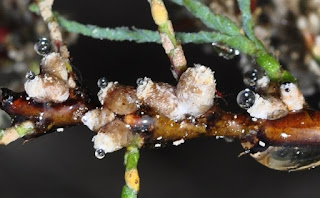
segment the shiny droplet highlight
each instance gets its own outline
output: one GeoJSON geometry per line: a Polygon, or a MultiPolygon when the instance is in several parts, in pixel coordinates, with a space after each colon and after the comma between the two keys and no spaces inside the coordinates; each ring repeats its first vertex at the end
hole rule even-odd
{"type": "Polygon", "coordinates": [[[51,52],[51,44],[50,40],[49,40],[46,38],[40,38],[36,44],[34,46],[34,50],[40,55],[44,56],[51,52]]]}
{"type": "Polygon", "coordinates": [[[99,159],[103,159],[104,158],[106,154],[104,150],[102,149],[97,149],[95,152],[95,157],[99,159]]]}
{"type": "Polygon", "coordinates": [[[98,87],[100,88],[104,88],[108,85],[108,81],[106,77],[103,77],[99,79],[97,83],[98,87]]]}
{"type": "Polygon", "coordinates": [[[214,49],[217,53],[220,56],[228,60],[232,59],[236,56],[240,54],[240,51],[236,49],[234,49],[219,43],[212,43],[212,45],[214,49]]]}
{"type": "Polygon", "coordinates": [[[25,76],[28,80],[33,80],[35,77],[36,76],[34,72],[30,71],[28,71],[25,76]]]}
{"type": "Polygon", "coordinates": [[[138,86],[143,84],[144,79],[142,78],[138,78],[136,81],[136,83],[138,86]]]}
{"type": "Polygon", "coordinates": [[[140,132],[145,132],[150,130],[151,129],[154,122],[154,119],[151,117],[147,115],[143,115],[137,122],[138,123],[133,126],[133,128],[134,130],[140,132]]]}
{"type": "Polygon", "coordinates": [[[237,102],[240,107],[244,109],[247,109],[254,105],[255,99],[255,93],[249,89],[244,89],[246,90],[242,90],[237,96],[237,102]]]}
{"type": "Polygon", "coordinates": [[[243,80],[245,85],[250,86],[248,87],[253,87],[257,85],[257,81],[263,77],[263,72],[256,70],[258,69],[254,69],[252,70],[251,70],[245,73],[244,76],[243,80]]]}

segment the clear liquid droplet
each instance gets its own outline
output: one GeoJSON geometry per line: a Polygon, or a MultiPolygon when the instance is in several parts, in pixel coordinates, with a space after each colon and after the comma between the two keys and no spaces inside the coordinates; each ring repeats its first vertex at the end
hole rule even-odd
{"type": "Polygon", "coordinates": [[[240,54],[240,51],[236,49],[234,49],[219,43],[212,43],[212,45],[214,49],[217,53],[220,56],[228,60],[232,59],[236,56],[240,54]]]}
{"type": "Polygon", "coordinates": [[[138,78],[136,81],[136,82],[138,86],[143,84],[144,79],[142,78],[138,78]]]}
{"type": "Polygon", "coordinates": [[[244,74],[244,79],[243,77],[244,84],[250,87],[253,87],[257,85],[257,81],[263,77],[263,72],[261,71],[256,70],[258,69],[254,69],[250,71],[249,71],[244,74]]]}
{"type": "Polygon", "coordinates": [[[108,82],[109,81],[105,78],[107,77],[103,77],[99,79],[97,83],[98,87],[101,88],[105,88],[107,86],[108,82]]]}
{"type": "Polygon", "coordinates": [[[40,38],[36,44],[34,45],[34,49],[39,55],[44,56],[51,52],[51,44],[50,40],[49,40],[46,38],[40,38]]]}
{"type": "Polygon", "coordinates": [[[106,154],[103,149],[97,149],[95,152],[95,157],[99,159],[103,159],[104,158],[106,154]]]}
{"type": "Polygon", "coordinates": [[[35,73],[31,71],[28,71],[25,76],[28,80],[33,80],[35,77],[35,73]]]}
{"type": "Polygon", "coordinates": [[[255,93],[249,89],[244,89],[246,90],[242,90],[237,96],[237,102],[240,107],[244,109],[247,109],[254,105],[255,99],[255,93]]]}

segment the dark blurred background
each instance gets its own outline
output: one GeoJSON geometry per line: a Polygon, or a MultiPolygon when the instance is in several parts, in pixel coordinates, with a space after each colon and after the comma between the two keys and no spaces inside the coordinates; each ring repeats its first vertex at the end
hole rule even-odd
{"type": "MultiPolygon", "coordinates": [[[[138,197],[145,198],[167,198],[182,197],[186,198],[201,197],[244,197],[249,198],[282,197],[289,198],[312,197],[319,197],[320,175],[319,168],[297,172],[281,172],[269,169],[261,165],[249,156],[237,157],[243,150],[238,141],[228,143],[221,139],[217,140],[213,137],[191,140],[177,147],[173,146],[159,149],[142,149],[139,164],[139,171],[141,179],[141,190],[138,197]]],[[[20,140],[0,149],[0,198],[18,198],[25,197],[30,198],[95,198],[120,197],[122,187],[124,183],[123,150],[109,154],[102,160],[95,159],[93,146],[91,139],[95,134],[85,127],[80,126],[68,129],[61,133],[54,133],[46,135],[26,143],[20,140]]],[[[161,46],[156,44],[137,44],[130,42],[114,42],[98,40],[80,36],[76,44],[70,47],[73,65],[79,69],[88,88],[92,93],[96,94],[98,90],[96,83],[99,78],[105,76],[108,80],[134,86],[137,78],[147,76],[156,81],[175,83],[169,69],[170,63],[161,46]]],[[[55,0],[54,9],[74,20],[89,24],[95,24],[103,27],[132,26],[155,30],[147,1],[122,1],[110,0],[106,1],[96,0],[87,1],[67,0],[55,0]]],[[[195,45],[184,45],[184,49],[189,65],[200,63],[211,67],[215,72],[219,91],[223,93],[228,104],[227,108],[231,109],[236,112],[241,111],[235,104],[235,98],[238,92],[244,88],[241,73],[237,66],[237,59],[230,61],[223,59],[212,53],[206,53],[205,46],[195,45]]],[[[170,7],[171,14],[175,13],[174,7],[170,7]]],[[[179,21],[174,21],[174,25],[179,26],[179,21]]],[[[223,101],[217,100],[220,104],[226,106],[223,101]]]]}

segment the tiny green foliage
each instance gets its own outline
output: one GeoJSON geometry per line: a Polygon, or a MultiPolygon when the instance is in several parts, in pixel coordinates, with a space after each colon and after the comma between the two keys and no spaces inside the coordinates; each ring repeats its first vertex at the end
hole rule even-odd
{"type": "Polygon", "coordinates": [[[138,193],[140,184],[139,179],[139,177],[137,169],[138,161],[140,156],[139,152],[140,144],[140,139],[138,138],[134,138],[129,146],[127,146],[126,151],[124,156],[125,174],[125,179],[126,183],[123,188],[122,191],[121,198],[136,198],[138,193]]]}
{"type": "Polygon", "coordinates": [[[274,57],[267,53],[260,53],[257,57],[257,62],[266,72],[271,81],[276,81],[287,82],[285,81],[291,82],[295,82],[295,79],[289,72],[282,69],[280,64],[279,63],[274,57]]]}
{"type": "Polygon", "coordinates": [[[258,49],[265,50],[264,46],[263,45],[256,37],[254,33],[252,15],[251,16],[250,3],[252,1],[248,0],[238,0],[238,4],[241,12],[242,20],[242,26],[247,37],[255,43],[258,49]]]}
{"type": "Polygon", "coordinates": [[[121,198],[137,198],[137,194],[134,190],[130,189],[127,185],[124,185],[122,189],[122,191],[121,198]]]}
{"type": "Polygon", "coordinates": [[[37,14],[38,16],[40,13],[39,8],[36,3],[33,3],[29,5],[29,10],[32,12],[37,14]]]}
{"type": "Polygon", "coordinates": [[[211,12],[210,8],[209,8],[198,1],[192,0],[183,0],[183,5],[195,16],[200,19],[207,26],[212,29],[227,35],[235,36],[236,35],[241,35],[240,29],[236,26],[236,24],[226,17],[221,15],[215,14],[211,12]]]}
{"type": "Polygon", "coordinates": [[[34,129],[30,127],[27,127],[23,125],[17,125],[15,128],[19,136],[22,137],[34,131],[34,129]]]}
{"type": "MultiPolygon", "coordinates": [[[[239,7],[241,12],[242,20],[242,27],[246,35],[241,34],[240,28],[238,28],[234,22],[224,16],[212,13],[210,9],[207,6],[196,0],[170,0],[179,5],[184,6],[195,16],[199,18],[204,24],[216,31],[210,32],[202,31],[194,33],[175,32],[175,35],[181,44],[185,44],[190,43],[194,44],[215,43],[219,43],[231,48],[238,50],[242,53],[246,54],[255,58],[257,62],[266,72],[269,78],[273,81],[284,81],[295,82],[295,79],[289,72],[282,69],[280,64],[274,57],[269,54],[260,40],[258,40],[254,34],[254,26],[250,9],[250,0],[238,0],[239,7]]],[[[98,39],[105,39],[115,41],[133,41],[139,43],[161,43],[160,37],[157,31],[135,28],[122,27],[112,28],[105,28],[92,25],[85,25],[74,21],[68,20],[56,13],[54,14],[59,24],[67,31],[81,34],[90,37],[98,39]]],[[[39,11],[36,4],[31,4],[29,8],[32,12],[38,13],[39,11]]]]}
{"type": "Polygon", "coordinates": [[[130,170],[134,168],[137,168],[138,161],[140,156],[139,154],[139,150],[138,148],[133,146],[129,146],[128,148],[127,146],[127,152],[125,154],[125,162],[124,162],[126,166],[126,170],[130,170]]]}

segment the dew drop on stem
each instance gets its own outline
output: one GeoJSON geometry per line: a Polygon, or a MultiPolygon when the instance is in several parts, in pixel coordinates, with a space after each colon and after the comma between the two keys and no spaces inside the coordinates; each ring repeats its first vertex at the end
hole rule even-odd
{"type": "Polygon", "coordinates": [[[35,77],[35,73],[32,71],[28,71],[25,76],[28,80],[33,80],[35,77]]]}
{"type": "Polygon", "coordinates": [[[232,59],[236,56],[240,54],[240,51],[236,49],[234,49],[219,43],[212,43],[212,45],[217,54],[222,57],[228,60],[232,59]]]}
{"type": "Polygon", "coordinates": [[[245,73],[244,76],[243,80],[245,85],[250,86],[248,87],[253,87],[257,85],[257,81],[263,77],[263,72],[261,71],[256,70],[258,69],[255,69],[251,70],[245,73]]]}
{"type": "Polygon", "coordinates": [[[138,86],[143,84],[143,80],[144,82],[143,78],[138,78],[136,81],[136,83],[138,86]]]}
{"type": "Polygon", "coordinates": [[[103,159],[104,158],[106,154],[103,149],[97,149],[95,152],[95,157],[99,159],[103,159]]]}
{"type": "Polygon", "coordinates": [[[242,90],[237,96],[237,102],[240,107],[244,109],[247,109],[254,105],[255,99],[255,93],[249,89],[244,89],[246,90],[242,90]]]}
{"type": "Polygon", "coordinates": [[[34,45],[34,49],[39,55],[44,56],[51,52],[51,44],[50,40],[49,40],[46,38],[40,38],[36,44],[34,45]]]}
{"type": "Polygon", "coordinates": [[[98,87],[101,88],[105,88],[107,86],[108,82],[107,78],[105,77],[103,77],[99,79],[97,83],[98,87]]]}

